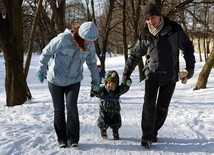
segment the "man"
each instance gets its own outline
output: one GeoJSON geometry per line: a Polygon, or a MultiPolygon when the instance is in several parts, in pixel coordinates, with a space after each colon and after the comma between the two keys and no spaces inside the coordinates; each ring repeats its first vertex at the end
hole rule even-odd
{"type": "Polygon", "coordinates": [[[179,77],[189,79],[193,76],[194,72],[194,67],[195,61],[193,44],[192,43],[179,24],[161,15],[161,13],[157,7],[153,4],[149,4],[145,7],[144,14],[146,24],[140,37],[130,55],[125,65],[123,76],[123,82],[130,78],[131,74],[137,65],[142,56],[146,56],[146,64],[143,73],[146,77],[145,84],[145,92],[143,109],[142,114],[142,120],[141,125],[143,134],[142,137],[141,145],[145,147],[150,147],[151,143],[157,141],[158,130],[161,128],[165,121],[167,116],[169,104],[175,89],[176,83],[178,81],[179,65],[179,50],[183,51],[184,58],[186,63],[187,77],[179,77]]]}

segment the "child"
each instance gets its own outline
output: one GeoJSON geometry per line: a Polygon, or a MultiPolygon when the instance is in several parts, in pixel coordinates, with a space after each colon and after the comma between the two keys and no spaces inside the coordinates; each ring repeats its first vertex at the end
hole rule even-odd
{"type": "Polygon", "coordinates": [[[97,121],[99,127],[101,131],[101,135],[105,140],[107,137],[107,133],[106,131],[109,126],[113,131],[113,134],[114,140],[119,140],[119,135],[118,130],[121,126],[122,125],[121,118],[120,110],[121,110],[119,97],[123,94],[127,92],[129,90],[131,83],[131,79],[127,80],[126,84],[123,84],[119,85],[119,77],[117,72],[113,70],[108,72],[105,78],[105,82],[104,85],[101,85],[99,92],[92,92],[96,97],[100,98],[99,111],[99,117],[97,121]]]}

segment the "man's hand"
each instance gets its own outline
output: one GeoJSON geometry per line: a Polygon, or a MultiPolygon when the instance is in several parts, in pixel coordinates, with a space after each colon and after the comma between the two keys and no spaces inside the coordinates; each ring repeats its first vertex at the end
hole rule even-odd
{"type": "Polygon", "coordinates": [[[186,84],[187,82],[188,77],[187,79],[188,75],[188,71],[185,69],[181,70],[178,74],[179,78],[181,81],[181,83],[186,84]]]}
{"type": "Polygon", "coordinates": [[[194,72],[195,65],[194,64],[191,64],[187,65],[185,69],[188,71],[187,79],[189,79],[193,76],[194,72]]]}

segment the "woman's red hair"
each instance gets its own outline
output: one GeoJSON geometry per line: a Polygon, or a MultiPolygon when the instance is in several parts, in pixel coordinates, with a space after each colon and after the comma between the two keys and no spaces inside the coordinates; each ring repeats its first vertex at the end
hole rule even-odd
{"type": "Polygon", "coordinates": [[[86,51],[85,44],[84,43],[84,39],[80,37],[78,31],[79,33],[80,24],[75,24],[73,25],[72,25],[71,29],[73,33],[73,39],[77,46],[78,47],[80,48],[80,51],[86,51]]]}

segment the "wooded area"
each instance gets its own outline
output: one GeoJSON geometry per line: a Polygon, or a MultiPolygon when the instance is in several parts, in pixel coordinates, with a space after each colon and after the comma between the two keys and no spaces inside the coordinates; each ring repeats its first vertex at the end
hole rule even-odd
{"type": "MultiPolygon", "coordinates": [[[[67,1],[63,0],[0,0],[0,51],[4,53],[6,75],[5,80],[5,88],[7,96],[6,102],[8,106],[22,105],[27,99],[31,99],[32,96],[28,88],[26,79],[30,65],[31,56],[33,52],[40,53],[47,43],[55,36],[59,33],[64,31],[66,27],[70,28],[71,24],[80,23],[87,21],[94,21],[98,26],[100,35],[97,41],[95,42],[97,55],[104,69],[105,65],[106,54],[123,54],[125,61],[128,57],[128,53],[135,43],[139,35],[144,24],[142,11],[147,3],[152,2],[156,4],[161,10],[162,14],[181,24],[184,29],[191,38],[194,44],[195,51],[199,53],[200,61],[207,61],[198,78],[198,81],[194,89],[206,88],[207,79],[211,70],[214,65],[214,1],[208,0],[128,0],[71,0],[67,1]],[[24,54],[28,56],[24,63],[24,54]]],[[[139,74],[141,77],[141,71],[143,67],[143,59],[139,65],[139,74]]]]}

